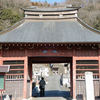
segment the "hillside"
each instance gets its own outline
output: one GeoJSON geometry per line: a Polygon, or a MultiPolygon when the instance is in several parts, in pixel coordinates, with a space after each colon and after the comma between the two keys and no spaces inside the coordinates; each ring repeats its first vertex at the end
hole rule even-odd
{"type": "Polygon", "coordinates": [[[10,27],[17,22],[24,18],[24,14],[23,11],[19,8],[23,7],[27,7],[31,6],[31,4],[30,0],[0,0],[0,31],[1,31],[10,27]]]}
{"type": "Polygon", "coordinates": [[[66,1],[56,4],[58,3],[54,3],[58,6],[63,5],[68,5],[73,4],[71,5],[75,7],[79,6],[81,7],[81,8],[78,13],[78,17],[88,25],[96,29],[100,30],[100,0],[64,0],[66,1]]]}
{"type": "Polygon", "coordinates": [[[93,2],[91,2],[87,5],[89,6],[83,6],[79,11],[79,15],[78,13],[79,18],[85,22],[85,23],[94,28],[100,30],[100,1],[98,0],[97,2],[96,0],[93,2]]]}
{"type": "Polygon", "coordinates": [[[81,9],[79,10],[78,17],[88,25],[96,29],[100,30],[100,0],[66,0],[63,2],[59,3],[55,2],[54,4],[48,4],[47,1],[43,2],[32,2],[29,0],[0,0],[0,31],[4,30],[10,27],[16,23],[17,22],[24,18],[24,14],[22,10],[19,8],[24,7],[30,7],[31,5],[36,6],[55,6],[68,5],[73,4],[71,5],[76,7],[78,6],[81,6],[81,9]]]}

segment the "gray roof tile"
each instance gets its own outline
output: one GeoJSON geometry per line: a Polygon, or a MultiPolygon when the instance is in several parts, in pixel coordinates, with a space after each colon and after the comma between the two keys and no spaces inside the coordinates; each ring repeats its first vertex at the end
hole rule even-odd
{"type": "Polygon", "coordinates": [[[4,34],[0,35],[0,42],[7,42],[11,43],[9,42],[18,43],[16,42],[21,43],[39,43],[37,42],[42,43],[82,43],[80,42],[85,43],[92,42],[90,43],[96,42],[100,42],[100,34],[94,32],[81,25],[78,21],[33,21],[31,22],[25,22],[16,28],[4,34]]]}
{"type": "Polygon", "coordinates": [[[49,7],[43,8],[44,7],[40,8],[36,7],[37,8],[20,8],[25,11],[30,11],[43,12],[51,12],[64,11],[71,11],[80,9],[80,7],[72,7],[60,8],[47,8],[49,7]]]}

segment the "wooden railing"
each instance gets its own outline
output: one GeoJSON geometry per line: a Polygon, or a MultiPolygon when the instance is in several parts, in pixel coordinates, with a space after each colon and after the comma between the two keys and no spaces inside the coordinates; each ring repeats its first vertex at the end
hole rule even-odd
{"type": "MultiPolygon", "coordinates": [[[[78,75],[77,73],[76,78],[77,79],[85,79],[85,75],[83,74],[78,75]]],[[[93,79],[99,79],[99,75],[97,74],[93,74],[93,79]]]]}
{"type": "Polygon", "coordinates": [[[8,80],[16,80],[23,79],[24,78],[24,74],[6,74],[5,79],[8,80]]]}

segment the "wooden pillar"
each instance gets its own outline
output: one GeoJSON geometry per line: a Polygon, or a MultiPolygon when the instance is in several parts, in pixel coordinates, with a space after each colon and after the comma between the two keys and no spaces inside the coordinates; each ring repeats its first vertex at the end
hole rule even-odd
{"type": "Polygon", "coordinates": [[[75,49],[73,49],[73,100],[76,100],[76,64],[75,53],[75,49]]]}
{"type": "Polygon", "coordinates": [[[31,63],[30,70],[30,98],[32,95],[32,65],[31,63]]]}
{"type": "Polygon", "coordinates": [[[72,60],[70,63],[70,95],[72,98],[72,60]]]}
{"type": "Polygon", "coordinates": [[[2,57],[0,57],[0,65],[3,65],[2,57]]]}
{"type": "Polygon", "coordinates": [[[2,49],[0,49],[0,65],[3,65],[2,54],[2,49]]]}
{"type": "MultiPolygon", "coordinates": [[[[99,73],[99,80],[100,78],[100,47],[98,50],[98,61],[99,73]]],[[[99,97],[100,95],[100,79],[99,81],[99,97]]]]}
{"type": "MultiPolygon", "coordinates": [[[[23,99],[27,99],[27,80],[28,68],[28,57],[26,56],[24,62],[24,77],[23,90],[23,99]]],[[[27,50],[25,50],[25,55],[28,55],[27,54],[27,50]]]]}
{"type": "Polygon", "coordinates": [[[99,68],[99,80],[100,78],[100,47],[98,51],[98,56],[99,58],[98,62],[99,66],[98,64],[99,68]]]}

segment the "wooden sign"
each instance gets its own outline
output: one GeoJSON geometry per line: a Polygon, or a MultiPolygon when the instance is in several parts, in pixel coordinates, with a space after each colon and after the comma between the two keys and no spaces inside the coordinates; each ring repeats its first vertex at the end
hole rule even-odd
{"type": "Polygon", "coordinates": [[[94,91],[93,78],[93,72],[85,72],[85,78],[86,92],[86,100],[95,100],[94,97],[94,91]]]}

